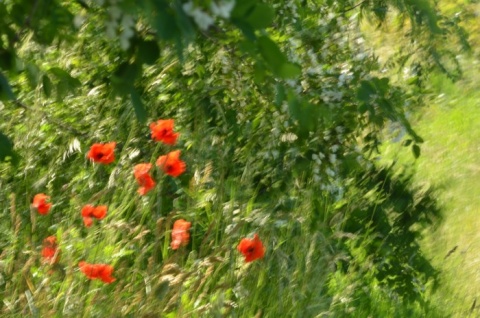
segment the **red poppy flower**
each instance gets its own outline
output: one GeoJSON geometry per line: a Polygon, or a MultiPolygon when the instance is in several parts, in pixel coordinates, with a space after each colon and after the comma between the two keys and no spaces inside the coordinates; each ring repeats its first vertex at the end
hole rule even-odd
{"type": "Polygon", "coordinates": [[[155,141],[160,141],[166,144],[173,145],[175,144],[178,137],[179,133],[173,133],[174,121],[172,118],[167,120],[159,120],[156,122],[150,124],[151,136],[155,141]]]}
{"type": "Polygon", "coordinates": [[[83,261],[82,260],[79,264],[80,271],[81,271],[85,274],[87,278],[91,279],[95,279],[98,277],[99,277],[100,268],[94,264],[90,264],[83,261]]]}
{"type": "Polygon", "coordinates": [[[50,236],[46,238],[45,238],[43,242],[44,244],[45,245],[52,246],[57,244],[57,241],[56,236],[50,236]]]}
{"type": "Polygon", "coordinates": [[[152,189],[153,189],[156,183],[148,173],[152,166],[152,164],[148,163],[144,163],[140,164],[137,164],[134,168],[134,175],[138,183],[141,187],[139,188],[137,192],[141,195],[145,195],[147,193],[152,189]]]}
{"type": "Polygon", "coordinates": [[[245,257],[245,261],[248,262],[254,261],[254,260],[263,258],[265,253],[265,249],[257,234],[255,234],[253,240],[245,238],[242,239],[239,244],[237,248],[245,257]]]}
{"type": "Polygon", "coordinates": [[[84,223],[86,227],[90,227],[93,223],[93,218],[100,219],[98,220],[104,219],[107,213],[107,206],[103,205],[97,206],[97,207],[88,204],[83,207],[81,211],[81,215],[82,215],[84,223]]]}
{"type": "Polygon", "coordinates": [[[93,224],[93,218],[89,217],[83,217],[83,221],[85,226],[87,227],[91,227],[93,224]]]}
{"type": "Polygon", "coordinates": [[[95,207],[92,205],[87,204],[82,208],[81,213],[83,217],[90,217],[92,214],[95,207]]]}
{"type": "Polygon", "coordinates": [[[171,152],[166,155],[161,156],[157,159],[156,164],[157,166],[162,168],[165,173],[174,177],[177,177],[186,171],[186,163],[179,159],[181,152],[180,150],[176,150],[171,152]]]}
{"type": "Polygon", "coordinates": [[[44,258],[44,262],[47,263],[53,264],[56,263],[54,259],[55,257],[56,252],[56,248],[48,246],[44,246],[42,250],[42,257],[44,258]]]}
{"type": "Polygon", "coordinates": [[[95,207],[92,213],[92,216],[100,220],[106,217],[108,207],[104,205],[100,205],[100,206],[95,207]]]}
{"type": "Polygon", "coordinates": [[[83,261],[82,260],[79,264],[80,271],[81,271],[85,274],[87,278],[92,279],[99,279],[106,283],[111,283],[116,280],[116,279],[112,277],[113,272],[114,268],[110,265],[104,264],[90,264],[83,261]]]}
{"type": "Polygon", "coordinates": [[[188,244],[190,237],[189,231],[191,226],[191,222],[185,221],[184,219],[180,219],[174,222],[172,233],[171,236],[172,236],[171,245],[172,249],[177,249],[181,246],[184,246],[188,244]]]}
{"type": "Polygon", "coordinates": [[[42,193],[35,195],[33,201],[32,206],[37,209],[37,210],[40,214],[44,215],[48,214],[49,211],[52,205],[51,203],[47,203],[47,200],[51,199],[50,198],[50,197],[42,193]]]}
{"type": "Polygon", "coordinates": [[[111,283],[116,280],[116,279],[112,277],[112,276],[114,269],[111,265],[107,265],[101,264],[104,266],[101,266],[100,271],[100,278],[103,282],[107,283],[111,283]]]}
{"type": "Polygon", "coordinates": [[[58,263],[60,259],[60,251],[58,248],[56,241],[56,237],[54,236],[50,236],[46,238],[45,238],[43,242],[44,246],[42,250],[42,254],[43,260],[44,263],[52,265],[58,263]]]}
{"type": "Polygon", "coordinates": [[[115,159],[114,152],[114,150],[116,146],[116,142],[111,142],[103,144],[99,143],[96,143],[91,146],[90,150],[86,156],[94,162],[104,164],[108,164],[112,163],[115,159]]]}

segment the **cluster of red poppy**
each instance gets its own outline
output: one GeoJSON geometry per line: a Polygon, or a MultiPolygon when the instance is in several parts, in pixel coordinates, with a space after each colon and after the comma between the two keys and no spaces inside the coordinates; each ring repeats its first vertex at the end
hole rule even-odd
{"type": "MultiPolygon", "coordinates": [[[[113,272],[113,266],[102,264],[89,264],[83,261],[79,263],[80,270],[90,279],[99,279],[106,283],[111,283],[116,279],[111,276],[113,272]]],[[[58,247],[56,236],[49,236],[43,240],[43,248],[41,253],[44,264],[52,265],[57,264],[60,260],[61,251],[58,247]]],[[[85,205],[82,209],[81,213],[85,226],[90,227],[93,223],[93,218],[101,220],[106,216],[107,210],[107,206],[103,205],[97,206],[89,205],[85,205]]],[[[53,203],[47,203],[49,197],[42,193],[35,195],[32,205],[41,215],[47,215],[53,203]]]]}
{"type": "Polygon", "coordinates": [[[52,205],[52,203],[48,203],[48,200],[51,198],[43,193],[39,193],[34,196],[32,206],[37,209],[38,213],[42,215],[47,215],[52,205]]]}
{"type": "Polygon", "coordinates": [[[150,175],[149,172],[153,164],[149,163],[140,163],[142,164],[137,164],[134,168],[134,176],[140,186],[140,187],[137,192],[141,195],[145,195],[147,193],[155,187],[156,183],[150,175]]]}
{"type": "Polygon", "coordinates": [[[114,270],[112,266],[107,264],[90,264],[83,261],[82,260],[79,264],[80,271],[81,271],[85,274],[87,278],[92,279],[99,279],[106,283],[111,283],[116,280],[116,279],[112,277],[113,271],[114,270]]]}
{"type": "Polygon", "coordinates": [[[84,224],[86,227],[90,227],[93,223],[93,218],[95,218],[99,220],[104,219],[107,213],[107,206],[103,205],[97,206],[96,207],[92,205],[87,204],[82,208],[81,213],[81,214],[83,218],[84,224]]]}
{"type": "Polygon", "coordinates": [[[183,219],[180,219],[175,221],[173,227],[171,235],[171,248],[174,250],[178,249],[180,246],[184,246],[188,244],[190,237],[189,231],[191,226],[191,222],[189,222],[183,219]]]}
{"type": "MultiPolygon", "coordinates": [[[[175,145],[180,133],[174,132],[174,120],[169,119],[167,120],[159,120],[150,124],[151,136],[153,140],[169,145],[175,145]]],[[[160,156],[156,161],[156,165],[163,170],[164,173],[173,177],[178,177],[186,171],[186,163],[180,159],[181,150],[174,150],[165,155],[160,156]]],[[[115,159],[114,150],[116,145],[115,141],[103,144],[99,143],[92,145],[87,155],[89,159],[96,163],[105,164],[111,164],[115,159]]],[[[140,186],[138,193],[144,195],[154,188],[156,184],[149,172],[153,164],[147,163],[140,163],[135,166],[133,170],[134,176],[140,186]]]]}
{"type": "MultiPolygon", "coordinates": [[[[151,136],[153,140],[169,145],[175,145],[180,133],[174,132],[174,119],[160,120],[150,124],[151,136]]],[[[181,150],[175,150],[157,158],[156,164],[164,173],[173,177],[177,177],[184,173],[186,169],[185,161],[180,160],[181,150]]],[[[104,264],[91,264],[81,261],[78,268],[90,279],[99,279],[106,283],[110,283],[116,280],[112,276],[114,268],[110,265],[104,264]]],[[[98,143],[93,144],[87,154],[87,158],[96,163],[109,164],[115,161],[115,142],[109,142],[104,144],[98,143]]],[[[257,234],[255,234],[253,239],[243,238],[237,248],[244,256],[247,263],[264,257],[265,249],[257,234]]],[[[135,178],[140,187],[137,192],[141,195],[145,195],[155,187],[156,183],[149,173],[152,167],[152,163],[141,163],[134,166],[133,173],[135,178]]],[[[171,248],[175,250],[189,244],[191,223],[183,219],[178,219],[174,223],[171,235],[171,248]]],[[[94,219],[102,220],[106,216],[108,208],[104,205],[95,206],[88,204],[80,210],[85,227],[91,227],[94,219]]],[[[60,253],[55,236],[49,236],[44,241],[44,246],[42,250],[42,256],[45,263],[52,265],[60,261],[60,253]]],[[[32,205],[41,215],[47,215],[53,204],[49,202],[50,197],[43,193],[35,194],[32,205]]]]}
{"type": "Polygon", "coordinates": [[[44,248],[43,246],[42,252],[43,262],[46,264],[52,265],[58,263],[60,259],[60,251],[58,248],[57,241],[55,236],[50,236],[46,238],[45,238],[43,242],[44,248]]]}

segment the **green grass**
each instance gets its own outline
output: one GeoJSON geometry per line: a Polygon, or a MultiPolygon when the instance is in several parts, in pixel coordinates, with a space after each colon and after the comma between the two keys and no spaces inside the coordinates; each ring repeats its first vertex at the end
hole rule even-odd
{"type": "Polygon", "coordinates": [[[390,158],[395,157],[404,163],[413,163],[416,171],[416,179],[419,184],[430,185],[437,189],[438,199],[443,211],[444,219],[438,226],[424,233],[423,249],[436,267],[441,270],[441,281],[439,289],[432,297],[433,304],[451,317],[477,317],[480,312],[480,188],[480,96],[479,83],[480,77],[474,69],[479,65],[479,61],[467,63],[465,78],[457,83],[452,83],[443,76],[432,76],[431,81],[436,97],[433,103],[420,111],[414,126],[425,141],[422,147],[422,156],[416,161],[405,153],[397,154],[399,144],[392,144],[386,148],[384,154],[390,158]],[[476,307],[471,311],[474,301],[478,301],[476,307]]]}
{"type": "MultiPolygon", "coordinates": [[[[419,252],[415,233],[409,231],[431,215],[425,202],[421,203],[422,192],[408,193],[406,181],[390,178],[390,173],[363,171],[359,181],[350,177],[339,180],[345,193],[344,199],[335,203],[319,185],[303,175],[313,166],[289,170],[294,167],[297,145],[276,141],[271,148],[283,151],[279,160],[262,161],[261,152],[273,129],[285,124],[280,114],[260,97],[240,72],[231,72],[222,61],[224,53],[220,51],[206,68],[212,70],[207,84],[228,89],[222,92],[205,88],[202,67],[192,74],[191,65],[204,61],[204,52],[190,52],[193,59],[184,65],[163,50],[159,65],[166,66],[158,75],[153,67],[145,71],[145,101],[149,108],[149,122],[162,118],[175,118],[181,137],[177,146],[188,166],[187,173],[176,179],[164,175],[157,168],[153,173],[159,185],[145,197],[138,196],[132,169],[136,163],[153,162],[173,148],[153,143],[149,137],[148,124],[138,124],[129,103],[114,97],[88,76],[96,66],[105,64],[105,56],[92,54],[98,50],[95,33],[86,33],[80,42],[82,50],[45,52],[45,60],[38,59],[43,69],[72,60],[82,82],[75,98],[59,90],[56,102],[41,93],[42,87],[22,72],[14,83],[28,107],[0,104],[4,120],[0,122],[0,130],[9,132],[22,159],[16,170],[7,163],[0,163],[0,316],[11,317],[308,317],[421,317],[430,309],[429,317],[440,317],[454,312],[464,317],[478,290],[468,290],[468,282],[474,282],[475,266],[473,236],[464,236],[469,232],[475,234],[473,194],[464,196],[475,185],[471,182],[461,189],[461,183],[474,174],[464,167],[474,166],[472,128],[478,121],[466,120],[465,110],[457,107],[460,99],[472,107],[473,102],[465,97],[465,90],[475,94],[476,76],[453,86],[441,77],[431,78],[437,94],[444,93],[418,120],[419,130],[426,140],[423,157],[417,162],[418,182],[432,183],[440,189],[439,197],[445,209],[445,222],[433,232],[425,233],[423,248],[441,271],[441,288],[432,297],[434,308],[422,305],[424,284],[431,282],[434,272],[419,252]],[[92,164],[84,157],[91,143],[117,141],[115,164],[104,167],[92,164]],[[257,232],[267,248],[265,258],[247,264],[236,248],[240,240],[257,232]],[[112,264],[116,281],[109,285],[87,279],[78,268],[79,261],[112,264]],[[181,217],[192,223],[190,243],[177,251],[170,248],[172,223],[181,217]],[[43,238],[56,235],[62,252],[60,263],[53,267],[42,263],[41,251],[43,238]],[[86,203],[109,205],[107,217],[88,228],[83,225],[80,210],[86,203]],[[54,207],[48,216],[40,216],[30,206],[33,195],[42,191],[51,196],[54,207]],[[462,127],[456,138],[445,126],[462,127]],[[455,244],[460,248],[445,261],[445,255],[455,244]],[[472,159],[469,165],[450,154],[472,159]]],[[[309,162],[311,155],[307,146],[301,161],[309,162]]]]}

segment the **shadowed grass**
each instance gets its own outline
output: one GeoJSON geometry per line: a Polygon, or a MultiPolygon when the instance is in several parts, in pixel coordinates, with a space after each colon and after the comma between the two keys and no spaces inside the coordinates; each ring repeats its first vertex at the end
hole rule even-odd
{"type": "Polygon", "coordinates": [[[444,211],[444,222],[431,232],[427,232],[423,241],[424,250],[435,265],[442,271],[440,288],[432,300],[436,307],[445,309],[453,317],[477,317],[480,312],[477,305],[480,300],[480,219],[480,93],[478,86],[480,78],[477,70],[479,61],[469,61],[466,65],[466,77],[455,84],[442,76],[433,76],[431,82],[437,96],[433,103],[420,112],[416,125],[419,133],[425,140],[420,158],[415,162],[409,157],[402,155],[393,155],[399,148],[397,144],[388,146],[383,154],[391,158],[396,156],[400,161],[414,163],[417,182],[422,184],[431,185],[438,189],[438,200],[444,211]]]}

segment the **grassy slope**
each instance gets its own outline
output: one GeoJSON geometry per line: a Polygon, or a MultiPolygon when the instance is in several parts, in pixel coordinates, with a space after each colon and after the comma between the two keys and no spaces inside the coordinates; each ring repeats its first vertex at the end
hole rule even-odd
{"type": "MultiPolygon", "coordinates": [[[[456,317],[479,316],[480,308],[472,309],[474,301],[480,302],[480,267],[480,216],[480,94],[478,82],[480,77],[475,69],[479,66],[479,61],[466,65],[471,69],[463,80],[454,84],[441,76],[432,77],[432,83],[438,96],[433,103],[421,112],[415,126],[425,142],[422,148],[422,155],[415,163],[418,182],[432,185],[438,189],[438,199],[444,210],[444,220],[435,230],[425,234],[424,243],[425,252],[431,257],[433,262],[442,272],[442,281],[438,291],[432,296],[433,305],[442,308],[446,315],[456,317]],[[458,248],[447,257],[454,247],[458,248]]],[[[395,156],[398,146],[393,144],[386,149],[387,157],[395,156]]],[[[412,162],[412,157],[397,158],[403,162],[412,162]]]]}

